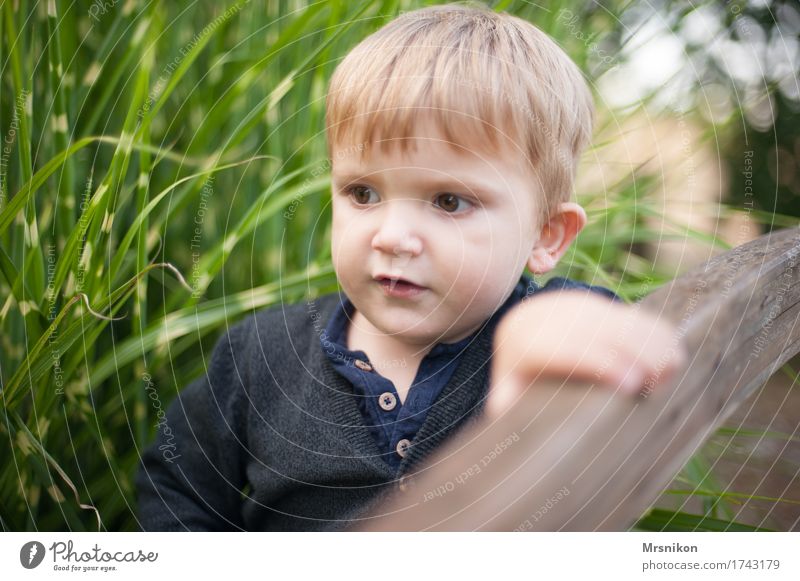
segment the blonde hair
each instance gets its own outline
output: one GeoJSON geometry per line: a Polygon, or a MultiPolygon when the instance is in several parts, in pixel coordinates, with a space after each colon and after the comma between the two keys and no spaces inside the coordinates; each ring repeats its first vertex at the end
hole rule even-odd
{"type": "Polygon", "coordinates": [[[404,13],[359,43],[337,67],[331,79],[326,102],[326,127],[329,157],[334,146],[371,143],[382,138],[381,147],[386,147],[389,139],[407,148],[419,113],[431,114],[448,141],[460,144],[481,139],[497,148],[499,133],[507,135],[524,156],[538,179],[546,199],[539,218],[546,221],[556,204],[570,199],[579,157],[591,138],[594,106],[590,90],[578,68],[554,41],[531,23],[511,15],[480,8],[442,4],[404,13]]]}

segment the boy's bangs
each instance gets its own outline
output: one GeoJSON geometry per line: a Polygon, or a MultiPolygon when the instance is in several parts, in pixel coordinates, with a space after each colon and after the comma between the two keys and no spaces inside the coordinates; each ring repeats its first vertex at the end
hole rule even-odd
{"type": "Polygon", "coordinates": [[[519,141],[521,133],[509,121],[513,113],[507,105],[457,78],[405,78],[394,75],[386,79],[380,79],[380,90],[363,84],[343,87],[338,95],[328,97],[336,102],[333,110],[338,114],[329,118],[329,148],[359,146],[360,152],[370,147],[379,147],[383,150],[396,146],[406,149],[412,147],[421,123],[434,123],[452,147],[496,151],[501,141],[510,140],[522,155],[527,155],[525,144],[519,141]]]}

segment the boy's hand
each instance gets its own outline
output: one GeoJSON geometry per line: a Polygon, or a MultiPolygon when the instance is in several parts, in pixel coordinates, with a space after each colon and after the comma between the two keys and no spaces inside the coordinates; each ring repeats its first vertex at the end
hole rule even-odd
{"type": "Polygon", "coordinates": [[[632,394],[639,393],[645,385],[648,390],[658,383],[663,383],[688,361],[688,356],[675,327],[667,321],[647,312],[639,306],[615,302],[591,292],[580,290],[563,290],[532,297],[507,313],[500,322],[495,333],[490,390],[486,406],[487,413],[497,418],[504,413],[531,384],[541,377],[565,379],[570,377],[605,384],[632,394]]]}

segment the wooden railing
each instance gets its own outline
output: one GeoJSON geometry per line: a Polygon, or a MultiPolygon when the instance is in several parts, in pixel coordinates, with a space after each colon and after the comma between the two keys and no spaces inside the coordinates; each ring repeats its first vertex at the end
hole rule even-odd
{"type": "Polygon", "coordinates": [[[690,361],[672,380],[635,398],[605,387],[586,383],[543,381],[532,385],[513,410],[493,422],[483,418],[443,446],[396,493],[353,530],[502,530],[626,530],[648,509],[702,443],[711,436],[732,411],[800,349],[800,283],[800,229],[777,231],[720,255],[647,296],[637,305],[673,322],[690,355],[690,361]]]}

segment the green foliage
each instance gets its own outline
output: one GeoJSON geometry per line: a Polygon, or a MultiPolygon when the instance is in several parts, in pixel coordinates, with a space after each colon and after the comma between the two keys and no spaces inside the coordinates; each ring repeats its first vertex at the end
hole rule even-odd
{"type": "Polygon", "coordinates": [[[5,140],[0,208],[0,326],[0,367],[4,415],[0,461],[7,468],[0,477],[0,521],[4,530],[123,530],[135,528],[133,476],[141,449],[153,438],[156,412],[146,395],[144,378],[151,378],[165,404],[206,366],[197,353],[207,352],[224,327],[255,309],[336,289],[325,228],[316,225],[317,215],[326,213],[327,178],[322,128],[324,85],[335,64],[330,50],[342,51],[370,28],[382,7],[374,3],[350,8],[322,2],[291,14],[282,3],[197,4],[189,10],[146,3],[62,5],[22,2],[16,11],[8,1],[2,6],[2,55],[10,64],[2,74],[2,127],[5,140]],[[292,207],[291,220],[282,213],[292,207]]]}

